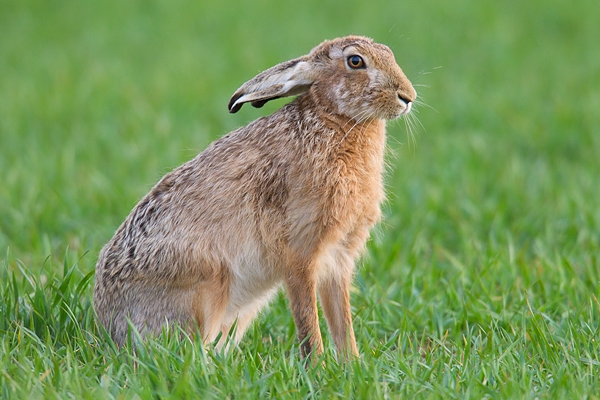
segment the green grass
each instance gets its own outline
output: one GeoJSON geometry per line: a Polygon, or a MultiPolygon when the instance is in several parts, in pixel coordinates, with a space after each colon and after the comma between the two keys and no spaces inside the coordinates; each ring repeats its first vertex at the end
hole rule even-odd
{"type": "Polygon", "coordinates": [[[7,0],[0,2],[0,392],[1,398],[414,398],[598,398],[600,383],[600,57],[597,38],[600,9],[594,2],[527,1],[301,1],[213,2],[146,1],[59,2],[7,0]],[[377,228],[358,273],[352,298],[360,360],[338,365],[329,338],[322,362],[305,368],[300,360],[293,322],[283,294],[259,317],[237,349],[222,355],[192,338],[180,340],[175,327],[133,352],[130,347],[116,348],[97,326],[91,304],[93,270],[98,252],[137,201],[166,172],[195,155],[217,137],[281,106],[284,101],[230,115],[226,107],[230,95],[247,79],[278,62],[303,54],[322,40],[351,33],[367,35],[388,45],[429,106],[417,109],[422,126],[416,147],[410,147],[403,122],[389,125],[390,166],[384,222],[377,228]]]}

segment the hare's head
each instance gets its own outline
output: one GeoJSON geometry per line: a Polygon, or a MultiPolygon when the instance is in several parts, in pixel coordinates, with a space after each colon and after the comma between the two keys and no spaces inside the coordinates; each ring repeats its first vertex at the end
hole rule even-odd
{"type": "Polygon", "coordinates": [[[416,93],[410,82],[395,61],[393,53],[387,46],[373,42],[370,38],[356,36],[350,36],[321,43],[307,55],[277,65],[261,73],[240,87],[231,98],[229,105],[230,112],[236,113],[244,103],[250,102],[254,107],[261,107],[270,100],[310,92],[320,106],[332,112],[356,119],[394,119],[410,111],[412,103],[416,98],[416,93]]]}

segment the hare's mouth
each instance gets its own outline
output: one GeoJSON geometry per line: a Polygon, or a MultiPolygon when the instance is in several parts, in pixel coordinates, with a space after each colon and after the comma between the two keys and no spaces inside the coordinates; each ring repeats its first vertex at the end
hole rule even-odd
{"type": "Polygon", "coordinates": [[[413,102],[409,99],[403,96],[402,94],[398,93],[398,98],[401,104],[404,106],[400,113],[400,115],[404,115],[408,114],[411,110],[413,102]]]}

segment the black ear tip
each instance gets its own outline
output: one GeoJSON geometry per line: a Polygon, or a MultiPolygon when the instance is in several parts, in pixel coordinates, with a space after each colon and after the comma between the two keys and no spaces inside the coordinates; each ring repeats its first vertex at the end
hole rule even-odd
{"type": "Polygon", "coordinates": [[[235,105],[236,101],[244,94],[238,93],[240,94],[234,94],[230,100],[228,104],[228,109],[230,113],[235,113],[240,110],[243,104],[244,103],[236,104],[235,105]]]}

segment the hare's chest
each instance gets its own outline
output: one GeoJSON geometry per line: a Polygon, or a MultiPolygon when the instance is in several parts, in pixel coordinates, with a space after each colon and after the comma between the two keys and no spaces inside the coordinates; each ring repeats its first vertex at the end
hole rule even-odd
{"type": "Polygon", "coordinates": [[[337,212],[339,221],[348,221],[352,230],[356,224],[364,223],[371,225],[379,219],[380,213],[380,205],[385,197],[383,182],[383,156],[376,153],[363,155],[352,162],[346,163],[339,168],[340,172],[331,198],[332,206],[337,212]]]}
{"type": "Polygon", "coordinates": [[[336,170],[337,174],[336,179],[337,189],[333,191],[336,195],[332,200],[338,204],[338,208],[348,213],[348,217],[353,216],[352,220],[367,221],[371,223],[379,218],[380,210],[380,204],[385,197],[383,183],[385,140],[385,132],[383,123],[370,126],[361,132],[361,136],[356,138],[354,143],[348,143],[348,147],[339,153],[336,170]]]}
{"type": "Polygon", "coordinates": [[[341,189],[339,195],[332,199],[335,204],[336,213],[334,219],[339,225],[344,234],[348,234],[354,231],[366,229],[370,229],[380,218],[381,213],[380,206],[385,197],[383,184],[381,175],[374,175],[367,177],[359,177],[349,182],[342,183],[341,186],[347,186],[341,189]]]}

